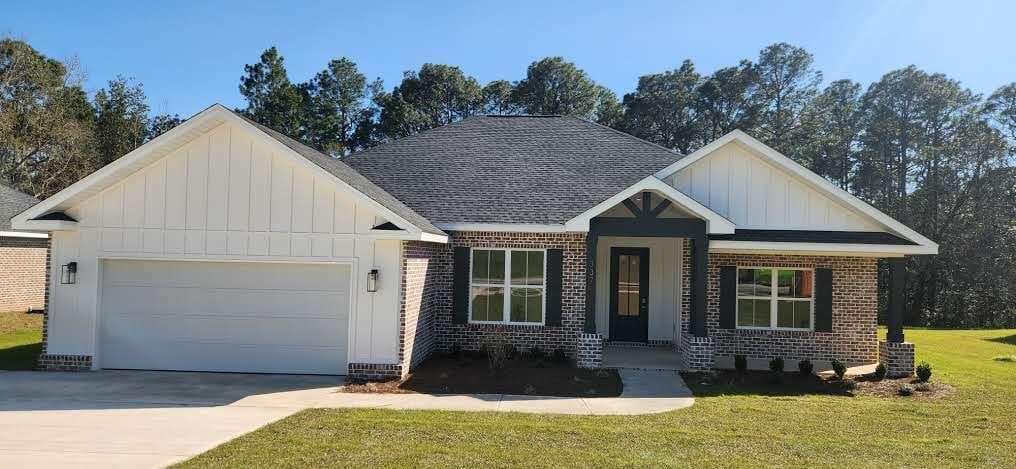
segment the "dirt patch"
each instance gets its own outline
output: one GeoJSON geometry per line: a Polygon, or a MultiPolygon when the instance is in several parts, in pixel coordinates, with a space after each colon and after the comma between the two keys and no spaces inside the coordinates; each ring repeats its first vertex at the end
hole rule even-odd
{"type": "Polygon", "coordinates": [[[931,381],[923,383],[913,377],[876,380],[870,377],[858,377],[856,380],[857,384],[855,392],[858,395],[864,395],[880,397],[892,397],[937,399],[952,394],[954,390],[952,386],[936,381],[931,381]],[[900,388],[908,387],[912,393],[908,396],[900,396],[900,388]]]}
{"type": "Polygon", "coordinates": [[[590,370],[576,368],[569,363],[518,358],[507,361],[504,369],[492,372],[485,357],[449,357],[431,357],[405,379],[382,382],[370,382],[350,379],[341,391],[352,393],[417,393],[440,394],[503,394],[571,397],[615,397],[620,395],[623,387],[619,376],[615,370],[590,370]]]}
{"type": "Polygon", "coordinates": [[[11,312],[0,312],[0,334],[20,332],[28,330],[41,330],[43,319],[43,314],[39,313],[11,312]]]}
{"type": "Polygon", "coordinates": [[[770,372],[750,371],[740,375],[733,371],[725,371],[707,373],[683,373],[682,375],[697,397],[729,395],[803,396],[808,395],[825,395],[915,398],[935,399],[951,394],[954,389],[947,384],[938,382],[920,383],[915,377],[877,380],[870,376],[848,377],[842,380],[832,376],[804,376],[797,373],[785,373],[778,378],[770,372]],[[912,393],[908,396],[899,396],[899,389],[904,386],[908,386],[912,393]]]}

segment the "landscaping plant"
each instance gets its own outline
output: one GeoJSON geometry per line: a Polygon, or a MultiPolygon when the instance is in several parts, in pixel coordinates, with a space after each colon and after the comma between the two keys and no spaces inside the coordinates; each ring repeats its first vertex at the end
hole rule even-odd
{"type": "Polygon", "coordinates": [[[814,369],[814,365],[809,359],[805,359],[800,361],[798,365],[799,373],[803,376],[812,376],[814,369]]]}
{"type": "Polygon", "coordinates": [[[742,355],[735,355],[734,360],[734,364],[736,372],[740,375],[746,374],[747,366],[747,360],[746,356],[742,355]]]}
{"type": "Polygon", "coordinates": [[[505,364],[511,352],[512,345],[508,340],[508,338],[504,331],[498,330],[484,338],[482,349],[486,354],[489,364],[491,370],[496,372],[504,368],[505,364]]]}
{"type": "Polygon", "coordinates": [[[906,384],[901,384],[896,391],[899,396],[910,396],[913,394],[914,390],[912,387],[906,384]]]}
{"type": "Polygon", "coordinates": [[[833,370],[838,379],[842,380],[844,378],[846,371],[846,365],[838,360],[834,359],[830,362],[833,370]]]}
{"type": "Polygon", "coordinates": [[[778,382],[782,381],[784,370],[784,361],[782,357],[774,357],[769,363],[769,368],[772,373],[772,378],[774,382],[778,382]]]}
{"type": "Polygon", "coordinates": [[[915,371],[918,378],[921,382],[928,382],[932,375],[932,368],[930,364],[922,361],[916,368],[915,371]]]}
{"type": "Polygon", "coordinates": [[[879,362],[876,367],[874,373],[874,378],[877,380],[881,380],[885,378],[887,374],[887,367],[883,362],[879,362]]]}

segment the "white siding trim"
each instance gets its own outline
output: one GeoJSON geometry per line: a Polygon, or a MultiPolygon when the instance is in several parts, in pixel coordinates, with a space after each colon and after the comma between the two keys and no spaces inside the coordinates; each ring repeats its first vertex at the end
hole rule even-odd
{"type": "Polygon", "coordinates": [[[50,236],[46,233],[23,232],[15,231],[0,231],[0,237],[8,237],[31,238],[37,238],[44,239],[50,236]]]}

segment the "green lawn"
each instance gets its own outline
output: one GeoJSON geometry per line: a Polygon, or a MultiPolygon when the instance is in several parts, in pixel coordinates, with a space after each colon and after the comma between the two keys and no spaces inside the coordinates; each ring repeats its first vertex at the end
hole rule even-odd
{"type": "Polygon", "coordinates": [[[38,356],[41,350],[42,334],[42,314],[29,314],[17,312],[0,312],[0,370],[29,370],[34,368],[38,356]]]}
{"type": "Polygon", "coordinates": [[[906,398],[735,395],[716,388],[694,390],[701,396],[693,407],[665,414],[629,417],[590,417],[425,411],[362,410],[307,410],[225,444],[182,464],[182,467],[233,467],[456,466],[461,467],[746,466],[876,466],[909,467],[974,466],[1016,467],[1016,364],[992,358],[1016,353],[1016,330],[966,331],[907,330],[907,338],[917,344],[917,358],[934,364],[934,380],[943,380],[957,388],[953,395],[935,401],[906,398]]]}

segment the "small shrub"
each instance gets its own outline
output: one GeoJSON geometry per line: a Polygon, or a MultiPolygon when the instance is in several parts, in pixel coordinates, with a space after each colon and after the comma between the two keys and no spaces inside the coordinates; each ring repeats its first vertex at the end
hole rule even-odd
{"type": "Polygon", "coordinates": [[[830,362],[833,370],[838,379],[842,380],[844,377],[847,369],[846,365],[838,360],[834,359],[830,362]]]}
{"type": "Polygon", "coordinates": [[[913,394],[914,390],[912,387],[906,384],[901,384],[897,389],[897,395],[902,396],[910,396],[913,394]]]}
{"type": "Polygon", "coordinates": [[[529,358],[532,360],[537,361],[541,360],[545,357],[545,353],[537,346],[535,344],[529,351],[529,358]]]}
{"type": "Polygon", "coordinates": [[[932,368],[930,364],[926,362],[922,362],[916,367],[915,371],[918,378],[921,382],[928,382],[932,375],[932,368]]]}
{"type": "Polygon", "coordinates": [[[914,390],[920,392],[928,392],[932,390],[930,383],[922,382],[920,383],[919,383],[914,386],[914,390]]]}
{"type": "Polygon", "coordinates": [[[800,361],[798,365],[799,373],[803,376],[812,376],[814,369],[814,365],[809,359],[805,359],[800,361]]]}
{"type": "Polygon", "coordinates": [[[518,351],[516,347],[512,344],[508,344],[507,347],[506,355],[506,359],[509,360],[515,359],[518,355],[518,351]]]}
{"type": "Polygon", "coordinates": [[[842,389],[849,391],[854,391],[857,387],[858,386],[857,382],[853,380],[848,379],[846,380],[842,380],[841,383],[842,389]]]}
{"type": "Polygon", "coordinates": [[[462,353],[462,347],[460,343],[456,342],[451,345],[450,352],[451,357],[457,358],[461,357],[462,353]]]}
{"type": "Polygon", "coordinates": [[[736,372],[741,375],[745,374],[747,367],[747,360],[746,356],[742,355],[736,355],[734,358],[734,364],[736,372]]]}
{"type": "Polygon", "coordinates": [[[566,363],[570,360],[567,354],[562,348],[556,348],[553,352],[552,357],[553,361],[559,363],[566,363]]]}
{"type": "Polygon", "coordinates": [[[491,370],[496,371],[503,369],[510,353],[512,346],[508,340],[507,335],[502,331],[497,331],[484,338],[481,348],[486,354],[488,361],[491,370]]]}
{"type": "Polygon", "coordinates": [[[879,362],[876,367],[874,373],[874,378],[877,380],[882,380],[886,377],[887,373],[887,367],[883,362],[879,362]]]}
{"type": "Polygon", "coordinates": [[[785,366],[784,361],[782,357],[774,357],[769,363],[769,368],[771,372],[776,373],[783,373],[785,366]]]}

